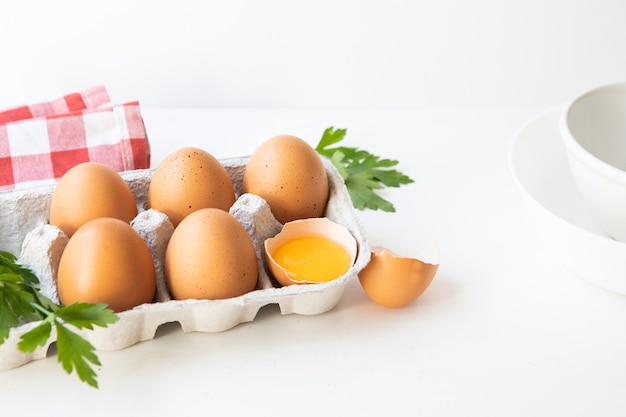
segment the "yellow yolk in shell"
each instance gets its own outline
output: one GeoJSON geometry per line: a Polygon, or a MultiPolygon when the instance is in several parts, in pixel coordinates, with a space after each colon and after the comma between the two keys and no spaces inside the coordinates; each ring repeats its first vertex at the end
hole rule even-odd
{"type": "Polygon", "coordinates": [[[344,248],[336,242],[321,236],[311,235],[305,235],[289,240],[278,247],[272,255],[273,259],[285,270],[290,278],[295,281],[327,282],[337,278],[347,272],[350,267],[350,257],[344,248]]]}

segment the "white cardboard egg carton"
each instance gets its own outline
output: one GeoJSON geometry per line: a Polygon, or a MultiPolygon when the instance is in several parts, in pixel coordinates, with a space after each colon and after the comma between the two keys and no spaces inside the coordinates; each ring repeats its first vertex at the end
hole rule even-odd
{"type": "MultiPolygon", "coordinates": [[[[278,304],[281,314],[317,315],[328,311],[336,306],[347,285],[369,261],[370,251],[367,239],[342,178],[331,164],[324,160],[330,187],[330,194],[324,216],[347,227],[357,240],[359,251],[355,264],[345,275],[331,282],[280,287],[268,274],[265,265],[263,245],[264,240],[278,233],[282,226],[273,216],[264,200],[252,194],[242,194],[242,179],[248,157],[219,160],[230,175],[238,198],[230,211],[250,234],[256,249],[259,265],[259,278],[256,290],[239,297],[221,300],[171,300],[163,274],[163,262],[166,246],[173,228],[166,216],[147,207],[147,192],[153,169],[130,171],[120,173],[134,193],[140,212],[132,224],[148,244],[151,249],[157,273],[157,287],[155,301],[118,314],[121,319],[106,328],[96,327],[92,330],[79,330],[72,328],[92,343],[97,350],[120,350],[142,341],[153,339],[159,326],[166,323],[178,322],[184,332],[219,332],[253,320],[261,307],[271,304],[278,304]]],[[[54,185],[0,192],[0,249],[17,255],[20,263],[31,268],[40,277],[42,294],[58,302],[55,280],[60,255],[67,242],[67,237],[55,227],[48,224],[48,211],[54,185]]],[[[50,345],[56,341],[54,326],[48,342],[31,353],[23,353],[16,348],[21,336],[40,322],[31,322],[12,329],[8,339],[0,347],[0,369],[13,368],[37,359],[45,358],[50,345]]]]}

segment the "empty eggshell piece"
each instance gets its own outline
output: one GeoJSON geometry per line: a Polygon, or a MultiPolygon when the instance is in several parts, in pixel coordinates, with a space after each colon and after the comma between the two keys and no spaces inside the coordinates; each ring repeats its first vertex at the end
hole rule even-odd
{"type": "Polygon", "coordinates": [[[270,138],[260,145],[250,157],[243,178],[243,192],[255,194],[266,200],[277,220],[283,224],[294,220],[322,216],[324,212],[329,195],[328,177],[323,162],[312,146],[302,139],[289,135],[281,135],[270,138]]]}
{"type": "Polygon", "coordinates": [[[112,218],[100,218],[91,221],[80,227],[69,240],[61,256],[58,269],[57,283],[59,297],[62,304],[67,305],[77,302],[104,303],[117,312],[125,311],[141,304],[152,302],[155,293],[156,285],[155,268],[150,250],[138,233],[126,222],[112,218]]]}
{"type": "Polygon", "coordinates": [[[438,256],[434,248],[430,248],[430,254],[435,256],[427,262],[414,258],[397,256],[385,248],[377,247],[372,247],[370,260],[367,266],[359,272],[358,276],[361,285],[370,299],[379,305],[390,308],[400,308],[410,304],[423,294],[435,277],[439,264],[438,256]]]}
{"type": "Polygon", "coordinates": [[[216,208],[204,208],[191,213],[181,221],[172,234],[166,250],[165,259],[165,278],[172,297],[177,300],[188,299],[225,299],[240,296],[255,289],[258,277],[258,268],[256,252],[251,238],[234,216],[227,212],[216,208]]]}
{"type": "Polygon", "coordinates": [[[49,215],[49,223],[59,228],[70,238],[80,226],[91,220],[103,217],[117,218],[128,223],[137,215],[138,211],[135,199],[130,188],[117,171],[103,164],[94,162],[84,162],[73,167],[65,173],[56,186],[51,199],[49,215]]]}
{"type": "Polygon", "coordinates": [[[186,147],[173,152],[166,157],[157,167],[154,172],[148,190],[148,206],[167,215],[172,224],[176,227],[184,217],[197,210],[204,208],[216,208],[226,211],[235,203],[235,193],[231,178],[224,167],[215,157],[205,150],[193,147],[186,147]]]}
{"type": "Polygon", "coordinates": [[[288,222],[276,236],[265,241],[265,256],[268,267],[273,276],[281,285],[286,286],[296,284],[308,284],[326,282],[336,279],[347,273],[354,263],[358,252],[358,245],[356,240],[347,228],[326,218],[310,218],[288,222]]]}

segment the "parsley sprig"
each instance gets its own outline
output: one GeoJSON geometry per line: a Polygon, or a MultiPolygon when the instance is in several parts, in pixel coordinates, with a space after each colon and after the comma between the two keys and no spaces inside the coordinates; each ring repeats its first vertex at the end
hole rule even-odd
{"type": "Polygon", "coordinates": [[[397,160],[387,159],[357,148],[341,146],[331,147],[345,138],[347,130],[330,127],[325,130],[321,139],[315,149],[317,153],[329,159],[343,178],[353,204],[359,210],[369,209],[395,213],[395,208],[391,202],[378,195],[376,191],[388,187],[397,187],[415,182],[411,178],[395,169],[389,169],[399,164],[397,160]]]}
{"type": "Polygon", "coordinates": [[[93,330],[94,326],[106,327],[120,318],[104,304],[76,303],[65,306],[58,305],[41,294],[37,287],[39,280],[31,270],[17,263],[17,258],[9,252],[0,251],[0,345],[6,341],[12,328],[19,326],[24,321],[42,321],[37,326],[22,335],[17,346],[21,352],[32,352],[39,346],[44,346],[50,337],[53,325],[57,336],[56,343],[58,360],[69,375],[74,370],[80,380],[98,389],[97,375],[91,365],[100,366],[101,364],[95,352],[94,346],[80,335],[69,329],[68,325],[81,329],[93,330]]]}

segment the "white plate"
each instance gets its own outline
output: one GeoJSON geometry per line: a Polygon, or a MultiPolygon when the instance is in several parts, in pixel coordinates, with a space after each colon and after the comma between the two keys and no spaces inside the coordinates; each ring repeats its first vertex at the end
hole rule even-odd
{"type": "Polygon", "coordinates": [[[562,107],[557,107],[535,117],[518,131],[510,148],[510,164],[512,172],[532,216],[537,223],[543,239],[558,260],[574,273],[594,284],[617,293],[626,294],[626,244],[612,239],[599,229],[587,211],[578,193],[571,177],[558,126],[559,117],[562,107]]]}

